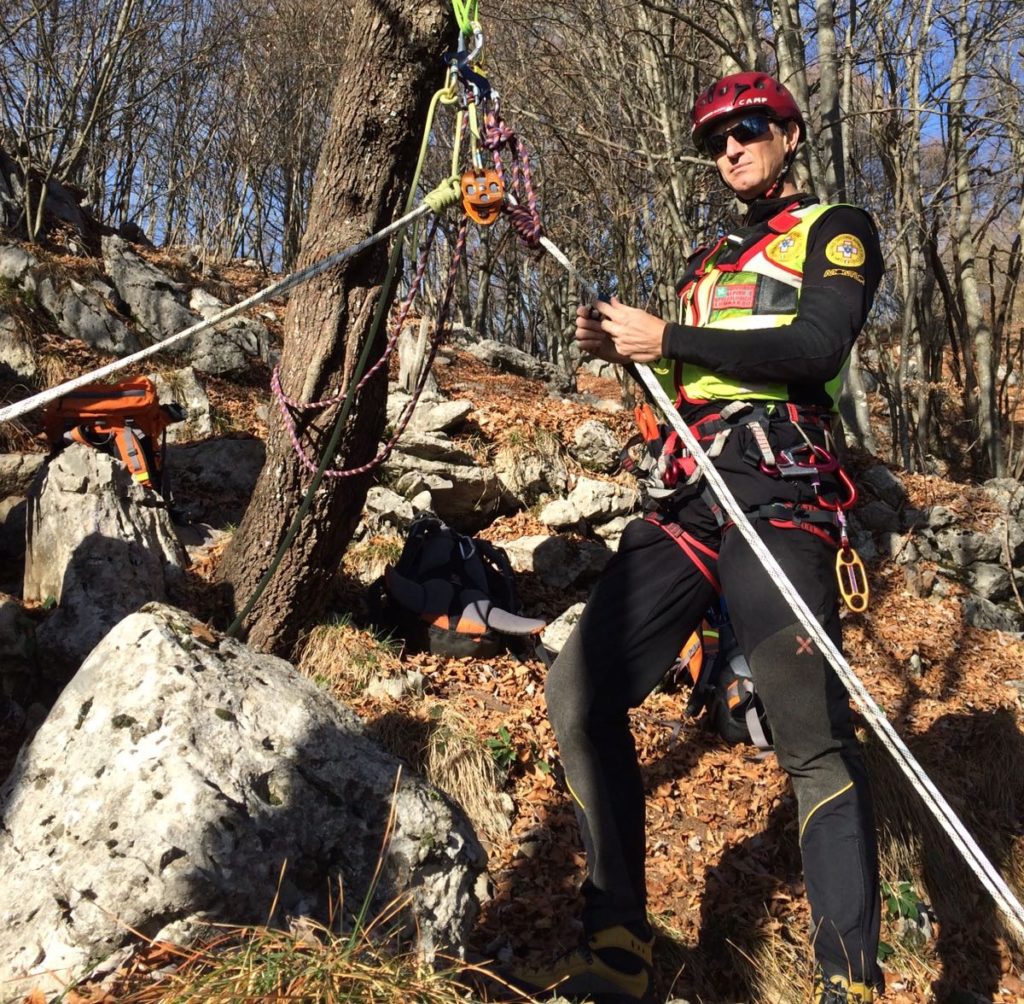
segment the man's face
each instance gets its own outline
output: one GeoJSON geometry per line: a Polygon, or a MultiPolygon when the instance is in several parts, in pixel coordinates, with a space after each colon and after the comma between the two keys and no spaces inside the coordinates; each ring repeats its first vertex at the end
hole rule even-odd
{"type": "Polygon", "coordinates": [[[787,153],[796,146],[799,128],[792,122],[782,126],[761,114],[748,112],[736,114],[715,124],[705,139],[705,144],[712,155],[724,181],[743,201],[751,201],[766,192],[781,173],[787,153]]]}

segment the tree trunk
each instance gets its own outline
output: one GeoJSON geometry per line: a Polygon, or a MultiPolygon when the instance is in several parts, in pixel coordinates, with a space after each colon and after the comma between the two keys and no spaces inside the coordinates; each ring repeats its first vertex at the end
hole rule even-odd
{"type": "MultiPolygon", "coordinates": [[[[453,41],[455,25],[444,5],[420,0],[400,4],[354,0],[344,68],[334,93],[330,128],[321,153],[307,230],[298,262],[300,267],[321,259],[381,229],[400,213],[411,177],[433,84],[443,82],[441,58],[445,41],[453,41]]],[[[381,244],[295,290],[286,317],[280,379],[286,395],[303,400],[320,400],[348,386],[368,334],[386,270],[387,245],[381,244]]],[[[323,480],[291,546],[244,626],[251,644],[259,649],[288,654],[302,631],[324,609],[332,579],[362,511],[370,475],[323,480]]],[[[271,412],[266,462],[244,518],[225,557],[222,576],[232,586],[238,610],[253,593],[298,510],[311,477],[300,464],[276,407],[271,412]]],[[[330,466],[344,468],[356,467],[372,459],[385,422],[386,375],[383,371],[358,396],[330,466]]],[[[314,453],[323,449],[339,412],[336,406],[299,425],[302,440],[314,453]]],[[[381,355],[383,336],[371,351],[371,362],[381,355]]]]}
{"type": "Polygon", "coordinates": [[[977,249],[972,227],[974,207],[967,130],[967,88],[971,73],[970,63],[972,25],[966,0],[962,0],[949,81],[949,146],[954,176],[953,237],[952,248],[963,307],[966,333],[964,355],[972,351],[977,375],[976,394],[967,394],[966,409],[974,424],[974,432],[983,460],[978,466],[983,476],[1001,476],[1004,472],[1002,444],[1000,440],[996,401],[995,364],[992,329],[983,307],[977,265],[977,249]]]}

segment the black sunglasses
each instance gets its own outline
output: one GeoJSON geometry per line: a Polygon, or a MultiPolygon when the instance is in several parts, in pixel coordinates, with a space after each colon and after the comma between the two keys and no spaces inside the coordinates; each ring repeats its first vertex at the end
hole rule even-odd
{"type": "Polygon", "coordinates": [[[733,137],[739,144],[744,144],[761,137],[770,131],[772,119],[762,114],[753,114],[745,117],[720,133],[708,135],[704,142],[705,150],[716,159],[726,151],[729,136],[733,137]]]}

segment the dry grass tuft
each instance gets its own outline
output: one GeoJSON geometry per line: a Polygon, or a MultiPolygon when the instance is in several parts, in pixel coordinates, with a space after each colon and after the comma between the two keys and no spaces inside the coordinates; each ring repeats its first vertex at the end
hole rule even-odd
{"type": "Polygon", "coordinates": [[[425,752],[423,770],[427,779],[461,805],[479,833],[492,840],[506,837],[510,831],[512,805],[510,797],[502,791],[504,777],[487,748],[474,732],[471,723],[450,705],[441,705],[433,715],[434,725],[430,732],[425,752]]]}
{"type": "Polygon", "coordinates": [[[743,955],[748,974],[750,984],[754,991],[753,999],[761,1004],[800,1004],[813,998],[813,970],[809,967],[804,950],[778,937],[764,940],[752,956],[743,955]]]}
{"type": "Polygon", "coordinates": [[[396,534],[377,534],[368,537],[352,545],[346,550],[341,563],[341,571],[364,586],[368,586],[383,574],[387,566],[396,564],[401,554],[405,541],[404,537],[396,534]]]}
{"type": "Polygon", "coordinates": [[[370,632],[358,629],[344,618],[313,628],[301,645],[297,666],[301,672],[341,699],[352,697],[362,691],[375,676],[396,674],[401,669],[396,647],[389,641],[380,639],[370,632]]]}
{"type": "MultiPolygon", "coordinates": [[[[457,959],[439,957],[435,965],[427,964],[416,952],[397,948],[381,934],[376,921],[361,935],[340,935],[323,926],[306,921],[287,933],[263,927],[233,928],[213,942],[181,953],[179,967],[162,978],[117,998],[127,1004],[237,1004],[267,1001],[300,1001],[321,1004],[466,1004],[468,984],[493,984],[504,987],[499,978],[483,968],[457,959]]],[[[531,998],[524,996],[509,997],[507,989],[501,998],[530,1004],[531,998]]],[[[401,906],[385,912],[392,917],[401,906]]]]}

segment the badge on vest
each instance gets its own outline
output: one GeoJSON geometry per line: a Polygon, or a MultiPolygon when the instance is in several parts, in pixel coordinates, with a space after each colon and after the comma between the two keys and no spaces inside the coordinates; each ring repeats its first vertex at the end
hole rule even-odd
{"type": "Polygon", "coordinates": [[[765,248],[764,253],[768,260],[777,264],[789,267],[802,263],[805,253],[804,243],[805,239],[803,234],[791,232],[778,237],[765,248]]]}
{"type": "Polygon", "coordinates": [[[716,287],[711,307],[713,311],[728,309],[750,309],[754,306],[756,291],[756,284],[729,284],[716,287]]]}
{"type": "Polygon", "coordinates": [[[866,257],[864,247],[860,240],[851,234],[841,234],[830,241],[826,247],[825,255],[828,260],[834,264],[850,267],[856,267],[864,264],[866,257]]]}

